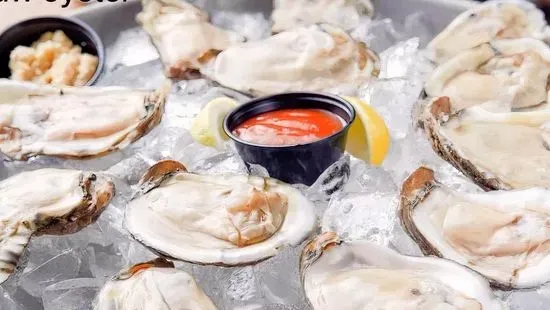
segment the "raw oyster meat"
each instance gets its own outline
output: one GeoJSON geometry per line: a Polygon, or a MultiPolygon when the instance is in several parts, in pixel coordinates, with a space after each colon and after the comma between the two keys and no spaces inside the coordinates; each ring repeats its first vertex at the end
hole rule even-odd
{"type": "Polygon", "coordinates": [[[240,35],[217,27],[210,23],[208,14],[202,10],[184,1],[176,0],[142,0],[143,10],[136,17],[137,21],[150,36],[159,53],[166,70],[166,75],[171,78],[189,78],[198,73],[199,69],[219,52],[234,44],[245,41],[240,35]]]}
{"type": "Polygon", "coordinates": [[[326,24],[319,24],[282,32],[263,40],[251,42],[231,47],[220,53],[211,67],[206,70],[206,75],[225,86],[240,91],[258,96],[290,91],[321,91],[341,84],[358,86],[379,73],[379,61],[377,55],[366,47],[364,43],[356,41],[343,30],[334,26],[326,24]]]}
{"type": "Polygon", "coordinates": [[[57,235],[73,233],[88,225],[95,220],[107,205],[114,194],[114,184],[106,177],[97,173],[75,170],[53,169],[40,169],[21,173],[0,182],[0,283],[4,282],[16,268],[20,256],[33,234],[52,234],[57,235]]]}
{"type": "Polygon", "coordinates": [[[359,25],[362,16],[369,16],[373,14],[373,6],[370,0],[274,0],[272,18],[273,21],[272,32],[279,32],[299,27],[320,23],[328,23],[340,27],[345,30],[351,30],[359,25]]]}
{"type": "Polygon", "coordinates": [[[49,86],[39,86],[29,83],[18,82],[2,79],[0,83],[0,152],[13,159],[23,160],[36,155],[48,155],[69,158],[81,158],[97,156],[125,147],[142,136],[159,123],[162,116],[166,90],[151,91],[112,87],[57,88],[49,86]]]}
{"type": "Polygon", "coordinates": [[[402,187],[399,214],[403,226],[408,233],[419,245],[425,255],[434,255],[450,259],[473,269],[487,277],[495,285],[501,287],[526,288],[540,285],[550,280],[550,212],[550,190],[541,188],[533,188],[511,191],[497,191],[477,193],[462,193],[445,187],[435,180],[433,170],[421,166],[406,180],[402,187]]]}
{"type": "Polygon", "coordinates": [[[506,309],[494,296],[488,282],[481,276],[467,268],[448,260],[430,257],[413,257],[401,255],[387,248],[364,241],[343,242],[334,232],[328,232],[319,236],[306,245],[301,256],[301,265],[302,280],[307,298],[315,310],[340,309],[344,310],[369,309],[481,309],[487,310],[506,309]]]}
{"type": "Polygon", "coordinates": [[[495,1],[491,1],[481,4],[470,10],[464,12],[457,17],[437,36],[428,44],[428,50],[432,52],[431,58],[438,63],[440,63],[450,58],[463,51],[496,39],[509,39],[529,37],[537,39],[548,40],[550,32],[543,13],[532,3],[524,0],[499,0],[495,1]]]}
{"type": "Polygon", "coordinates": [[[475,105],[484,104],[496,110],[508,110],[535,106],[548,101],[548,78],[550,74],[550,48],[542,41],[530,38],[501,40],[483,44],[470,50],[465,51],[439,66],[428,79],[425,88],[427,94],[432,97],[448,96],[451,100],[453,108],[459,110],[475,105]]]}
{"type": "Polygon", "coordinates": [[[423,126],[434,149],[441,157],[452,164],[484,189],[505,189],[535,187],[541,187],[550,188],[550,139],[548,127],[550,120],[550,108],[541,108],[530,111],[498,113],[488,111],[480,106],[473,107],[453,113],[452,104],[448,97],[440,97],[434,99],[424,108],[421,119],[423,126]]]}
{"type": "Polygon", "coordinates": [[[147,246],[161,253],[176,259],[203,264],[236,265],[251,263],[276,255],[280,248],[287,245],[297,245],[306,238],[313,229],[316,221],[313,204],[298,190],[275,179],[241,175],[199,175],[187,172],[181,163],[169,159],[158,163],[149,169],[140,182],[141,195],[130,202],[126,211],[125,226],[133,236],[147,246]]]}
{"type": "Polygon", "coordinates": [[[122,271],[105,284],[95,300],[94,310],[144,310],[148,309],[165,310],[177,309],[196,310],[216,310],[217,308],[197,284],[191,275],[183,271],[175,269],[172,262],[160,258],[153,261],[138,264],[122,271]]]}

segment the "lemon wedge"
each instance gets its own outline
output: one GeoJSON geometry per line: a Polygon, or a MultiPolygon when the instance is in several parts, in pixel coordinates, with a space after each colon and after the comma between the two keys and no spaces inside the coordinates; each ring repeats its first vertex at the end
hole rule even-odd
{"type": "Polygon", "coordinates": [[[356,113],[356,117],[349,130],[346,147],[346,151],[352,155],[368,162],[373,165],[378,166],[382,164],[389,150],[391,140],[389,131],[382,117],[377,113],[375,109],[365,102],[355,97],[344,97],[355,109],[356,113]]]}
{"type": "Polygon", "coordinates": [[[204,108],[199,113],[193,121],[190,132],[193,139],[203,145],[220,149],[223,148],[223,142],[229,138],[224,131],[223,126],[224,117],[239,105],[235,100],[225,97],[220,97],[208,102],[204,108]]]}

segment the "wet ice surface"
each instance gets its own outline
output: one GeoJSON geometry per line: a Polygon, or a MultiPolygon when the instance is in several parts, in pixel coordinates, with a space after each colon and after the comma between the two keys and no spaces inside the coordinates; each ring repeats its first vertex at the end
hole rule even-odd
{"type": "MultiPolygon", "coordinates": [[[[47,236],[33,237],[23,257],[18,271],[0,287],[0,308],[4,310],[27,309],[90,309],[95,295],[110,277],[129,265],[153,259],[156,255],[131,238],[123,226],[124,208],[135,191],[134,185],[149,166],[162,159],[171,158],[181,161],[192,171],[200,173],[235,173],[267,176],[265,168],[254,166],[248,170],[229,145],[224,152],[205,147],[193,141],[188,131],[193,118],[208,101],[219,96],[229,96],[242,103],[248,98],[237,92],[217,86],[210,81],[200,79],[174,83],[161,124],[140,140],[125,149],[100,158],[83,161],[38,157],[25,162],[5,162],[0,168],[0,180],[22,171],[50,167],[73,168],[103,171],[115,179],[117,194],[110,205],[95,223],[77,233],[66,236],[47,236]]],[[[409,16],[403,25],[395,25],[388,19],[379,19],[363,24],[352,34],[380,53],[382,64],[381,77],[360,88],[358,95],[376,108],[387,122],[392,136],[391,150],[382,167],[372,167],[359,160],[347,156],[335,164],[310,188],[297,185],[315,204],[321,230],[334,230],[347,239],[364,239],[391,247],[407,255],[422,255],[417,246],[403,231],[396,215],[399,188],[404,179],[421,164],[435,168],[439,181],[458,190],[479,191],[477,187],[467,180],[449,164],[437,157],[423,134],[414,129],[412,118],[422,87],[422,81],[431,68],[418,51],[434,34],[425,16],[419,13],[409,16]]],[[[284,249],[275,257],[251,266],[227,268],[176,262],[176,266],[193,274],[199,284],[220,309],[309,309],[300,285],[299,258],[302,246],[284,249]]],[[[123,31],[114,45],[108,48],[107,71],[97,85],[116,85],[146,88],[160,87],[166,82],[158,55],[143,32],[136,28],[123,31]]],[[[268,33],[269,25],[262,15],[256,14],[235,15],[231,13],[219,13],[212,16],[217,24],[234,30],[254,41],[268,33]]],[[[544,309],[550,301],[550,288],[542,287],[537,290],[497,293],[515,309],[544,309]]]]}

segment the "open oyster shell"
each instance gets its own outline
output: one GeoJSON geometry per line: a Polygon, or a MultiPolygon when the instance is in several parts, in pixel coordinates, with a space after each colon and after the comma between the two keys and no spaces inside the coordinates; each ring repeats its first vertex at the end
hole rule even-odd
{"type": "Polygon", "coordinates": [[[213,63],[204,73],[212,79],[227,87],[240,91],[258,96],[290,91],[321,91],[343,85],[356,87],[379,73],[379,61],[377,55],[366,47],[364,43],[356,41],[342,29],[326,24],[321,24],[289,30],[282,32],[260,41],[256,41],[230,47],[219,54],[213,63]]]}
{"type": "Polygon", "coordinates": [[[364,241],[343,242],[335,233],[327,232],[310,241],[303,250],[300,262],[303,286],[307,297],[314,309],[340,309],[344,310],[367,309],[480,309],[488,310],[504,309],[502,303],[495,298],[487,282],[483,277],[467,268],[448,260],[430,257],[413,257],[401,255],[387,248],[364,241]]]}
{"type": "Polygon", "coordinates": [[[319,23],[327,23],[332,24],[346,30],[351,30],[359,25],[362,16],[372,16],[374,9],[370,0],[274,0],[274,7],[272,15],[273,24],[272,29],[273,32],[278,32],[319,23]]]}
{"type": "Polygon", "coordinates": [[[48,155],[69,158],[81,158],[99,156],[125,147],[142,136],[159,123],[162,116],[166,90],[153,91],[137,90],[118,87],[60,88],[48,86],[38,86],[31,83],[24,83],[0,79],[0,152],[13,159],[23,160],[36,155],[48,155]]]}
{"type": "Polygon", "coordinates": [[[456,110],[482,104],[493,110],[509,111],[513,109],[532,107],[548,101],[548,82],[550,74],[550,48],[542,41],[530,38],[493,41],[463,52],[439,66],[427,80],[425,88],[427,95],[434,97],[446,96],[450,98],[456,110]]]}
{"type": "Polygon", "coordinates": [[[166,75],[171,78],[191,78],[197,75],[199,69],[219,52],[236,43],[245,41],[240,35],[217,27],[210,23],[208,14],[202,10],[184,1],[176,0],[142,0],[143,10],[136,17],[137,21],[150,36],[159,53],[166,70],[166,75]]]}
{"type": "Polygon", "coordinates": [[[93,222],[107,205],[114,194],[114,185],[108,178],[100,174],[76,170],[52,169],[40,169],[21,173],[0,182],[0,283],[4,282],[16,268],[20,256],[33,234],[69,234],[77,231],[93,222]]]}
{"type": "Polygon", "coordinates": [[[177,309],[196,310],[213,310],[217,309],[208,296],[198,286],[192,276],[183,271],[175,269],[173,263],[161,258],[152,261],[138,264],[122,271],[105,284],[99,293],[95,301],[94,310],[144,310],[148,309],[165,310],[177,309]]]}
{"type": "Polygon", "coordinates": [[[479,106],[453,112],[452,103],[447,96],[433,99],[424,109],[421,118],[422,124],[434,149],[441,157],[449,162],[484,189],[505,189],[535,187],[541,187],[550,188],[550,166],[549,135],[550,109],[544,108],[521,112],[494,113],[486,110],[479,106]]]}
{"type": "Polygon", "coordinates": [[[126,211],[125,226],[136,239],[158,252],[176,259],[203,264],[236,265],[251,263],[276,255],[283,246],[298,244],[306,238],[313,229],[316,221],[313,204],[297,189],[273,179],[242,175],[199,175],[187,172],[181,163],[169,159],[158,163],[149,169],[140,182],[141,195],[130,202],[126,211]]]}
{"type": "Polygon", "coordinates": [[[523,190],[474,193],[458,192],[445,187],[436,181],[432,170],[421,166],[406,180],[402,187],[399,214],[403,226],[408,233],[419,245],[425,255],[434,255],[452,260],[476,270],[485,276],[496,286],[506,288],[527,288],[540,285],[550,280],[550,229],[547,224],[550,220],[550,190],[541,188],[531,188],[523,190]]]}
{"type": "Polygon", "coordinates": [[[537,39],[548,40],[550,37],[550,32],[543,13],[531,2],[522,0],[499,0],[495,1],[488,1],[462,13],[428,44],[428,50],[432,52],[431,58],[439,64],[463,51],[497,39],[509,39],[530,37],[537,39]]]}

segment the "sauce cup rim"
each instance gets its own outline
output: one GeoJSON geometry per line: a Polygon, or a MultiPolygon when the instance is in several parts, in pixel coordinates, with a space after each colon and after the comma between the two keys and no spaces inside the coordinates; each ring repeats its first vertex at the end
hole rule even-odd
{"type": "MultiPolygon", "coordinates": [[[[239,106],[232,111],[224,118],[223,127],[225,133],[234,141],[249,146],[261,148],[279,149],[288,148],[306,148],[312,145],[324,143],[327,140],[345,133],[354,121],[356,117],[356,111],[352,104],[347,100],[341,96],[320,92],[286,92],[255,98],[239,106]],[[229,123],[233,116],[242,110],[278,96],[290,96],[288,95],[301,96],[324,97],[339,102],[348,108],[349,111],[345,111],[351,116],[349,122],[344,119],[345,125],[336,132],[330,135],[308,143],[298,144],[274,145],[259,144],[244,140],[233,134],[233,133],[229,128],[229,123]]],[[[269,111],[275,111],[280,109],[274,109],[269,111]]]]}

